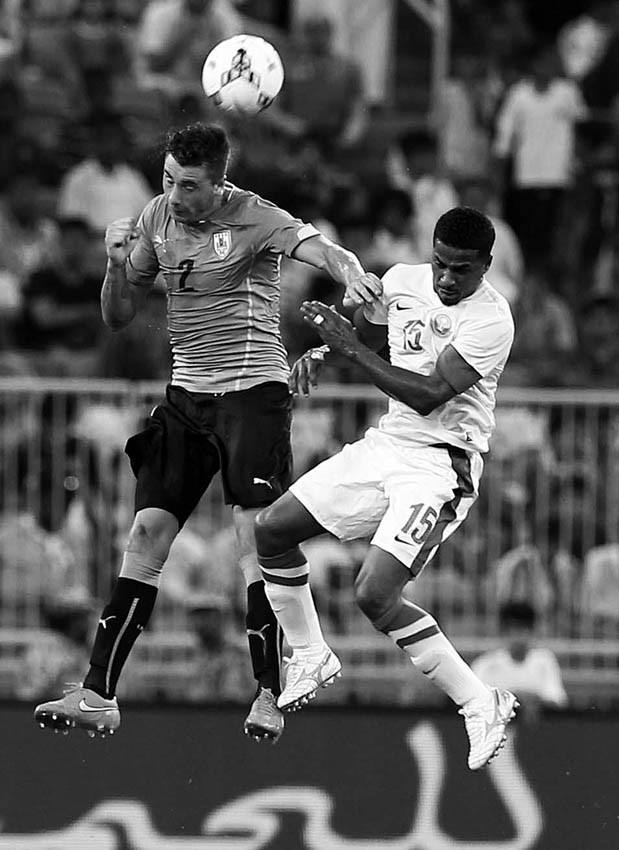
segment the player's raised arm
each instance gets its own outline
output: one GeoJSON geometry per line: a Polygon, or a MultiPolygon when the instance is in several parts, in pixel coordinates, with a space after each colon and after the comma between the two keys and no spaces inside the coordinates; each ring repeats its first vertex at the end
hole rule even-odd
{"type": "Polygon", "coordinates": [[[380,280],[375,274],[366,272],[354,253],[336,244],[322,234],[317,234],[301,242],[295,249],[292,255],[294,259],[307,263],[326,272],[337,282],[345,286],[344,306],[359,306],[365,304],[372,304],[382,293],[382,284],[380,280]]]}
{"type": "Polygon", "coordinates": [[[123,218],[113,222],[107,227],[105,235],[105,244],[107,256],[107,265],[101,293],[101,309],[104,322],[112,330],[120,330],[131,322],[136,313],[140,290],[128,282],[126,271],[126,262],[137,243],[139,231],[133,218],[123,218]]]}

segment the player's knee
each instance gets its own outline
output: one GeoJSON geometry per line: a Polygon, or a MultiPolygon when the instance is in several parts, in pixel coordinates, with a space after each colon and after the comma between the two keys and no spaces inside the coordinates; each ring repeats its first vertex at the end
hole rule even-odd
{"type": "Polygon", "coordinates": [[[282,542],[282,530],[274,514],[272,505],[262,509],[255,517],[254,526],[256,545],[258,553],[268,556],[278,554],[287,547],[282,542]]]}
{"type": "Polygon", "coordinates": [[[138,512],[134,520],[129,536],[126,551],[155,557],[162,560],[166,559],[171,545],[178,531],[178,522],[174,516],[166,511],[155,509],[146,509],[138,512]]]}
{"type": "Polygon", "coordinates": [[[371,575],[365,574],[361,571],[357,576],[354,584],[355,598],[359,607],[369,620],[374,624],[381,620],[384,616],[393,606],[399,594],[384,587],[371,575]]]}

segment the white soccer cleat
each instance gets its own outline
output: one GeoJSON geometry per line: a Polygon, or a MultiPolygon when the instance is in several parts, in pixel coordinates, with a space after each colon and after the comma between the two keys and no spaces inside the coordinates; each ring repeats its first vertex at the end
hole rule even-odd
{"type": "Polygon", "coordinates": [[[66,734],[74,728],[80,728],[86,731],[90,737],[112,735],[120,725],[120,714],[116,698],[108,699],[102,697],[92,690],[76,685],[67,690],[62,698],[41,704],[36,707],[34,714],[35,720],[41,728],[47,728],[66,734]]]}
{"type": "Polygon", "coordinates": [[[471,700],[464,705],[458,712],[464,716],[464,721],[470,744],[468,759],[468,767],[472,770],[477,770],[488,764],[498,753],[506,741],[506,726],[514,717],[519,704],[516,696],[509,691],[494,687],[489,689],[487,697],[482,697],[471,700]]]}
{"type": "Polygon", "coordinates": [[[295,649],[284,670],[285,685],[277,703],[278,707],[284,711],[293,711],[302,707],[315,697],[316,693],[319,688],[328,686],[333,680],[341,675],[341,664],[338,658],[327,645],[305,649],[295,649]]]}

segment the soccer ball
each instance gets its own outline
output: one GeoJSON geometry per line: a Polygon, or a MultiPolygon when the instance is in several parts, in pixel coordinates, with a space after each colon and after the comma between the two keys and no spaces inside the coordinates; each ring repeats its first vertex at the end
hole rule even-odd
{"type": "Polygon", "coordinates": [[[222,41],[213,48],[206,58],[202,72],[202,85],[206,94],[217,107],[225,111],[249,114],[256,114],[270,105],[281,89],[284,78],[283,66],[279,55],[273,46],[261,37],[250,35],[237,35],[222,41]]]}

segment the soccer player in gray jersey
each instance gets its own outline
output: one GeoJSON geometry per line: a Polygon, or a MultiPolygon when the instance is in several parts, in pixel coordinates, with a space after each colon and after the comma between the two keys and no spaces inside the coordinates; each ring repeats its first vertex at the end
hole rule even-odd
{"type": "Polygon", "coordinates": [[[345,288],[345,304],[371,305],[383,291],[378,277],[365,273],[356,256],[322,236],[315,228],[254,194],[228,183],[229,140],[220,126],[196,123],[169,135],[163,170],[163,192],[148,203],[137,223],[129,217],[109,224],[105,239],[108,261],[101,296],[103,319],[113,331],[130,324],[159,274],[167,287],[168,323],[172,352],[172,373],[165,400],[153,410],[147,428],[129,439],[126,448],[136,478],[135,513],[118,580],[99,621],[89,670],[82,685],[35,709],[35,719],[41,726],[66,731],[77,726],[94,735],[114,732],[121,722],[115,691],[121,669],[153,609],[162,572],[172,542],[216,474],[221,471],[226,501],[231,505],[247,592],[247,631],[257,692],[244,728],[253,739],[277,741],[285,723],[276,702],[280,691],[280,632],[266,595],[255,552],[254,517],[287,489],[291,477],[289,369],[279,330],[280,256],[284,254],[323,270],[345,288]]]}

